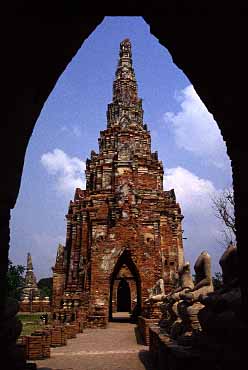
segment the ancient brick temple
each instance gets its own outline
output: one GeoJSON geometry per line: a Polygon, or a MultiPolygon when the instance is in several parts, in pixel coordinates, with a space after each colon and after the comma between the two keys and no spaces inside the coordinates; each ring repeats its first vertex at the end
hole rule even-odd
{"type": "Polygon", "coordinates": [[[66,247],[59,246],[55,265],[53,269],[53,308],[55,317],[57,312],[77,314],[81,312],[89,326],[101,318],[107,321],[115,311],[129,311],[135,316],[141,314],[150,289],[160,277],[164,277],[165,291],[170,291],[173,285],[173,274],[183,262],[183,251],[181,222],[183,217],[179,205],[176,201],[174,190],[163,191],[163,166],[156,153],[151,153],[151,137],[147,127],[143,122],[142,100],[138,97],[137,84],[132,64],[131,42],[127,39],[120,43],[119,60],[113,85],[113,100],[107,107],[107,129],[100,132],[99,145],[99,154],[92,151],[86,166],[86,190],[76,189],[74,200],[70,202],[67,217],[66,247]]]}
{"type": "Polygon", "coordinates": [[[32,258],[30,253],[27,254],[27,263],[24,284],[21,294],[21,300],[19,303],[19,312],[47,312],[51,310],[50,304],[49,297],[42,298],[39,290],[37,284],[36,277],[34,273],[33,268],[32,258]]]}
{"type": "Polygon", "coordinates": [[[35,273],[34,275],[32,259],[30,252],[27,255],[27,264],[25,278],[24,284],[24,288],[22,289],[22,293],[21,298],[24,299],[30,299],[30,297],[36,298],[35,297],[41,298],[40,297],[40,292],[37,285],[36,278],[35,273]]]}

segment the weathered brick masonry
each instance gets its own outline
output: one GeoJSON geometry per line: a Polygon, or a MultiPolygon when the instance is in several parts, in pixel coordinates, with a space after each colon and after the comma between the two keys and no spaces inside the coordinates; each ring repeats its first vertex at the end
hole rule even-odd
{"type": "Polygon", "coordinates": [[[144,301],[149,295],[148,291],[160,277],[164,278],[166,291],[170,291],[173,284],[173,274],[183,262],[183,252],[181,223],[182,217],[180,207],[176,201],[174,190],[163,191],[163,166],[156,153],[151,153],[151,137],[143,118],[142,100],[138,97],[137,84],[132,64],[131,42],[127,39],[120,43],[119,60],[113,85],[113,100],[107,107],[107,129],[100,132],[99,145],[99,153],[92,152],[86,164],[86,190],[76,189],[74,200],[70,202],[67,217],[66,247],[59,246],[56,262],[53,271],[53,312],[65,312],[81,316],[91,326],[95,321],[99,327],[104,327],[114,311],[130,311],[135,316],[140,315],[144,307],[144,301]]]}

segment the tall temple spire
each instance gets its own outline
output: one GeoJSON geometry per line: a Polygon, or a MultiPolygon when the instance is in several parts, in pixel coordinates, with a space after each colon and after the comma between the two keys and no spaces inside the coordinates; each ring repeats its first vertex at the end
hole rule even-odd
{"type": "Polygon", "coordinates": [[[33,267],[31,254],[29,252],[27,255],[27,263],[25,279],[24,283],[24,287],[22,293],[22,299],[29,299],[32,294],[33,297],[37,296],[38,298],[40,295],[39,289],[38,289],[35,275],[33,271],[33,267]]]}
{"type": "Polygon", "coordinates": [[[124,39],[120,44],[120,49],[119,56],[120,56],[117,68],[115,75],[115,80],[113,86],[113,102],[118,101],[128,105],[131,103],[137,103],[137,84],[134,71],[132,64],[132,59],[131,44],[129,39],[124,39]]]}
{"type": "Polygon", "coordinates": [[[86,162],[86,190],[76,189],[74,200],[68,204],[66,246],[59,246],[56,262],[53,271],[53,313],[66,312],[67,318],[76,313],[78,319],[82,318],[86,327],[105,327],[108,319],[121,305],[122,300],[126,302],[125,310],[132,312],[133,317],[140,314],[143,307],[152,316],[155,311],[144,306],[150,290],[157,280],[164,276],[164,288],[165,294],[169,293],[174,283],[173,276],[183,264],[183,253],[181,223],[182,217],[180,208],[176,201],[174,191],[163,191],[163,165],[156,152],[151,152],[151,135],[143,121],[142,101],[138,96],[137,84],[132,63],[131,42],[126,38],[121,43],[113,87],[113,99],[107,109],[107,128],[99,132],[99,154],[93,150],[86,162]],[[126,283],[128,295],[121,296],[120,279],[126,283]]]}
{"type": "Polygon", "coordinates": [[[115,79],[113,83],[113,103],[109,104],[108,107],[107,117],[108,121],[108,127],[117,126],[123,126],[122,123],[126,126],[130,126],[130,123],[137,124],[141,126],[143,122],[143,117],[142,100],[138,98],[138,89],[134,71],[132,64],[132,58],[131,43],[129,39],[124,39],[120,44],[119,59],[115,75],[115,79]]]}
{"type": "Polygon", "coordinates": [[[33,271],[33,267],[31,254],[29,252],[27,255],[27,270],[30,271],[30,270],[33,271]]]}

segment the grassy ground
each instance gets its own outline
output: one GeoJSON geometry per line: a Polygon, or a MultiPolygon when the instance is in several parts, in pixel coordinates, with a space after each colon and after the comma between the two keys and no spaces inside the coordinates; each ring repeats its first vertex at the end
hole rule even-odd
{"type": "Polygon", "coordinates": [[[29,335],[34,331],[43,327],[44,325],[41,323],[40,316],[45,313],[19,313],[17,316],[17,318],[21,320],[23,325],[21,335],[29,335]]]}

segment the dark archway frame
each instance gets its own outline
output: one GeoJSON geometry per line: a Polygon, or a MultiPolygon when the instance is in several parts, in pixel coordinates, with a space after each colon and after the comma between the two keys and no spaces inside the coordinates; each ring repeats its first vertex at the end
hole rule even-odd
{"type": "Polygon", "coordinates": [[[128,267],[134,278],[135,279],[137,295],[137,303],[135,308],[133,312],[132,313],[132,318],[135,319],[141,312],[141,281],[139,272],[136,265],[135,264],[132,259],[130,250],[126,249],[125,249],[118,259],[116,264],[110,277],[110,284],[109,305],[109,321],[112,321],[112,302],[113,290],[114,282],[121,268],[124,264],[128,267]]]}
{"type": "MultiPolygon", "coordinates": [[[[1,110],[2,116],[0,153],[2,176],[0,184],[0,236],[1,240],[0,257],[0,341],[3,346],[5,355],[11,357],[8,350],[12,337],[8,341],[1,334],[6,326],[6,319],[15,315],[16,308],[10,309],[6,302],[6,279],[10,234],[10,211],[14,208],[19,190],[26,149],[37,119],[45,102],[61,74],[83,43],[102,21],[105,16],[86,16],[84,6],[64,7],[53,9],[42,3],[42,10],[36,3],[26,2],[5,4],[5,14],[0,25],[3,36],[1,44],[2,58],[2,76],[1,83],[2,99],[1,110]]],[[[246,52],[247,36],[247,18],[239,15],[245,13],[243,7],[238,4],[214,6],[206,3],[196,5],[184,4],[176,7],[169,2],[162,5],[153,4],[153,8],[159,11],[159,16],[147,15],[143,17],[150,27],[151,34],[157,38],[159,43],[167,48],[175,63],[185,74],[191,82],[200,98],[214,117],[221,131],[232,164],[239,265],[239,277],[242,294],[242,305],[241,316],[244,321],[248,321],[247,246],[247,219],[248,201],[247,168],[248,149],[247,140],[247,116],[248,56],[246,52]]],[[[146,9],[144,5],[125,4],[129,14],[145,13],[146,9]]],[[[111,12],[116,9],[112,5],[111,12]]]]}

